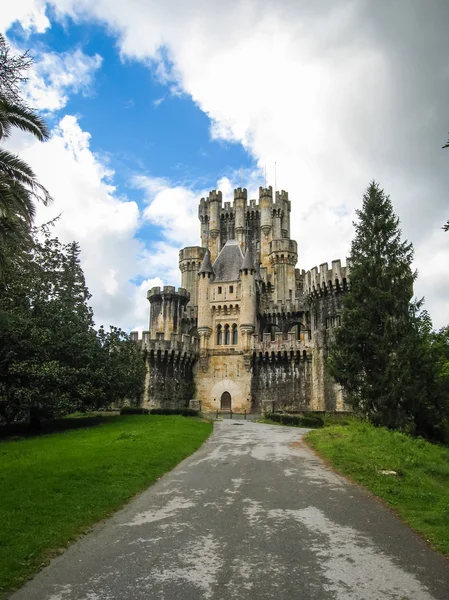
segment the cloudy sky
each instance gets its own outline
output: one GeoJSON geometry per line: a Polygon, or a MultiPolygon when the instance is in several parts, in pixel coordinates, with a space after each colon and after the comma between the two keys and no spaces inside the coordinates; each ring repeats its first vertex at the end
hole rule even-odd
{"type": "Polygon", "coordinates": [[[253,192],[262,182],[265,167],[269,184],[274,184],[274,165],[276,161],[278,188],[288,189],[292,203],[292,233],[299,243],[299,267],[306,269],[347,255],[352,235],[352,221],[368,182],[375,178],[391,196],[405,236],[413,242],[419,274],[416,293],[425,298],[436,328],[449,323],[449,236],[440,227],[449,217],[449,150],[442,150],[449,128],[449,2],[442,0],[351,1],[267,0],[163,0],[13,0],[0,8],[0,29],[16,49],[30,48],[36,62],[25,91],[30,103],[45,114],[52,128],[52,137],[45,145],[23,136],[15,137],[11,144],[32,166],[55,198],[53,207],[39,210],[40,222],[62,213],[55,232],[63,241],[78,240],[97,323],[121,325],[124,329],[148,328],[147,288],[155,284],[179,284],[177,258],[179,247],[199,243],[197,201],[209,190],[219,187],[227,198],[242,181],[253,192]]]}

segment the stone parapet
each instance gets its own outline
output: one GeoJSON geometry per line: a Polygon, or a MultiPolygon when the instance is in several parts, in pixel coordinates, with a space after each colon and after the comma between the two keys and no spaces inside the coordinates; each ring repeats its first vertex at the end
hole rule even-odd
{"type": "Polygon", "coordinates": [[[174,286],[164,286],[162,287],[156,286],[147,291],[147,299],[151,301],[153,297],[160,296],[172,296],[177,295],[181,297],[181,298],[185,298],[185,303],[187,303],[189,299],[189,292],[184,288],[179,287],[177,291],[174,286]]]}
{"type": "Polygon", "coordinates": [[[143,331],[140,339],[137,330],[130,333],[131,338],[142,350],[146,350],[148,353],[157,355],[160,354],[162,358],[167,358],[171,360],[196,360],[199,355],[199,340],[187,334],[172,334],[170,340],[150,339],[150,331],[143,331]]]}
{"type": "Polygon", "coordinates": [[[312,352],[312,342],[305,335],[306,339],[300,340],[296,339],[295,333],[288,333],[287,339],[284,339],[283,332],[276,332],[274,341],[271,338],[271,333],[263,334],[263,340],[260,340],[258,335],[256,334],[252,336],[250,348],[255,352],[289,352],[299,352],[303,353],[304,351],[311,356],[312,352]]]}
{"type": "Polygon", "coordinates": [[[350,260],[346,259],[346,266],[342,266],[340,260],[336,260],[332,261],[332,266],[330,269],[327,263],[322,263],[319,268],[315,267],[305,273],[304,278],[304,294],[306,298],[311,298],[326,295],[330,293],[339,293],[345,291],[349,283],[350,267],[350,260]]]}
{"type": "Polygon", "coordinates": [[[293,313],[304,312],[305,308],[304,300],[300,299],[290,300],[288,299],[284,301],[278,302],[271,300],[267,301],[263,307],[262,305],[259,312],[261,315],[284,314],[289,314],[293,313]]]}

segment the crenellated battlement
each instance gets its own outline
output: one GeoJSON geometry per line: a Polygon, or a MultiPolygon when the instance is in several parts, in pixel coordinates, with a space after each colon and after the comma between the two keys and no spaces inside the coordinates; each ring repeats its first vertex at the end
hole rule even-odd
{"type": "Polygon", "coordinates": [[[130,333],[131,339],[143,350],[147,351],[151,355],[158,356],[160,360],[180,361],[181,360],[196,360],[199,354],[199,343],[198,339],[187,334],[171,334],[171,340],[157,339],[150,339],[150,331],[143,331],[140,339],[137,330],[130,333]]]}
{"type": "Polygon", "coordinates": [[[190,295],[188,291],[184,288],[178,288],[178,290],[173,286],[163,286],[162,290],[160,286],[158,286],[156,286],[147,291],[147,298],[150,302],[158,297],[167,297],[170,299],[175,296],[178,296],[182,299],[187,303],[189,299],[190,295]]]}
{"type": "Polygon", "coordinates": [[[234,201],[240,199],[247,200],[247,190],[248,189],[239,187],[239,188],[234,189],[234,201]]]}
{"type": "Polygon", "coordinates": [[[259,188],[259,199],[266,198],[270,198],[272,201],[273,197],[273,191],[272,186],[265,188],[261,186],[259,188]]]}
{"type": "Polygon", "coordinates": [[[289,333],[287,341],[281,332],[275,334],[275,338],[273,341],[270,334],[264,334],[262,342],[257,335],[252,335],[251,346],[252,355],[260,360],[278,361],[279,360],[312,360],[312,342],[308,340],[297,340],[294,333],[289,333]]]}
{"type": "MultiPolygon", "coordinates": [[[[299,298],[290,300],[290,299],[280,302],[276,302],[270,299],[260,310],[260,314],[267,317],[271,317],[287,315],[295,314],[304,312],[305,308],[304,300],[299,298]]],[[[268,319],[271,321],[274,319],[268,319]]]]}
{"type": "Polygon", "coordinates": [[[319,267],[315,267],[305,273],[304,280],[304,295],[307,297],[315,297],[324,295],[330,293],[337,293],[345,291],[349,282],[350,268],[350,260],[346,259],[346,266],[341,266],[341,260],[336,260],[332,261],[332,266],[330,269],[327,263],[322,263],[319,267]]]}
{"type": "Polygon", "coordinates": [[[210,190],[208,198],[209,202],[218,202],[221,206],[222,200],[222,192],[219,190],[210,190]]]}
{"type": "Polygon", "coordinates": [[[288,192],[284,190],[279,190],[281,191],[276,191],[275,198],[276,203],[284,202],[285,201],[289,201],[288,194],[288,192]]]}

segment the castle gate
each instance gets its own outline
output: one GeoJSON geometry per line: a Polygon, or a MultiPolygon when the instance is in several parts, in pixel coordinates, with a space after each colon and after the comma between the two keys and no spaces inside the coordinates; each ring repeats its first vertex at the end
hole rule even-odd
{"type": "Polygon", "coordinates": [[[229,392],[226,391],[222,394],[221,399],[221,410],[230,410],[231,408],[231,396],[229,392]]]}

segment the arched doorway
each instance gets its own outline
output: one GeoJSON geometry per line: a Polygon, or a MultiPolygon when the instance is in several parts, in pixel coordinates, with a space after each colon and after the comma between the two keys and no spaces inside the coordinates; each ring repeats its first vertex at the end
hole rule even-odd
{"type": "Polygon", "coordinates": [[[221,410],[230,410],[231,408],[231,396],[229,392],[226,391],[222,394],[221,399],[221,410]]]}

